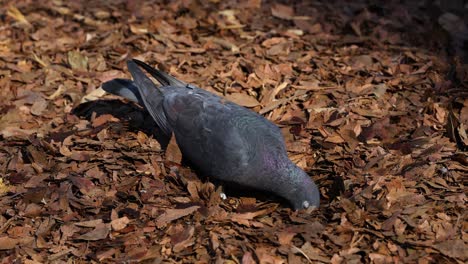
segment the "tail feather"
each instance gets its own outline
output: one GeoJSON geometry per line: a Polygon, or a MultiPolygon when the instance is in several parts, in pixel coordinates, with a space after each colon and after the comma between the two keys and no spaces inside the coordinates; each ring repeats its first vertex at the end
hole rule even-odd
{"type": "Polygon", "coordinates": [[[133,81],[132,80],[124,79],[114,79],[109,81],[102,84],[102,89],[109,93],[120,96],[144,106],[144,103],[139,92],[137,87],[133,81]]]}
{"type": "Polygon", "coordinates": [[[188,85],[185,82],[181,81],[170,75],[164,72],[154,68],[143,62],[136,59],[133,59],[134,64],[135,63],[144,69],[160,82],[163,86],[184,86],[188,85]]]}

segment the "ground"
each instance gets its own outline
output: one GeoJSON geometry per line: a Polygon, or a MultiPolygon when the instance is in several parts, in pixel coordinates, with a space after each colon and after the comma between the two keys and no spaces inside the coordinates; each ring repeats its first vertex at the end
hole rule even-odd
{"type": "Polygon", "coordinates": [[[465,1],[388,1],[383,5],[365,1],[209,1],[170,1],[166,4],[150,1],[14,1],[4,0],[0,8],[0,254],[3,263],[326,263],[464,263],[468,260],[466,198],[467,171],[468,71],[465,49],[468,33],[465,1]],[[180,79],[216,93],[262,114],[282,129],[291,159],[307,172],[319,186],[322,199],[319,209],[294,211],[270,195],[259,197],[254,193],[228,195],[226,200],[220,199],[221,187],[183,165],[176,143],[171,141],[167,149],[162,148],[147,113],[132,103],[104,93],[99,87],[105,81],[119,77],[129,77],[125,62],[131,58],[137,58],[166,71],[180,79]]]}

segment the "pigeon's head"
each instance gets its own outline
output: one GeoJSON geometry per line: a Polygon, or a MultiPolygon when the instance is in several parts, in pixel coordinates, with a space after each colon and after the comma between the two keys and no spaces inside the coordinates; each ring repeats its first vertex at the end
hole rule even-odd
{"type": "Polygon", "coordinates": [[[295,210],[306,209],[311,208],[309,207],[314,207],[318,208],[320,203],[320,195],[319,190],[317,186],[310,177],[310,176],[297,166],[293,172],[294,184],[296,185],[293,189],[295,190],[290,196],[288,200],[290,201],[295,210]]]}

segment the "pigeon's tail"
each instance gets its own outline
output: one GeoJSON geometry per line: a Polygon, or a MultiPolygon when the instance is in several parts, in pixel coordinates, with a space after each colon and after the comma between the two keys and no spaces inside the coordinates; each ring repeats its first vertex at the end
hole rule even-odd
{"type": "Polygon", "coordinates": [[[133,81],[132,80],[124,79],[114,79],[109,81],[102,84],[102,89],[109,93],[121,96],[141,105],[142,106],[144,106],[144,103],[139,92],[137,87],[133,81]]]}
{"type": "Polygon", "coordinates": [[[163,86],[186,86],[187,84],[164,72],[156,69],[141,61],[134,59],[132,61],[144,69],[160,82],[163,86]]]}
{"type": "MultiPolygon", "coordinates": [[[[167,135],[172,135],[172,128],[169,123],[165,114],[163,105],[164,99],[164,95],[162,90],[154,84],[152,80],[146,76],[142,70],[140,69],[135,61],[129,60],[127,63],[128,68],[133,78],[140,95],[143,105],[153,118],[161,130],[167,135]]],[[[148,67],[152,69],[151,67],[145,64],[147,68],[148,67]]]]}

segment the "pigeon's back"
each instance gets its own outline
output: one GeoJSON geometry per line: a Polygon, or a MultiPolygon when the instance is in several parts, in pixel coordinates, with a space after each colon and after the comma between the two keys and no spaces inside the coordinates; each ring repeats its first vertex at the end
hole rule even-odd
{"type": "Polygon", "coordinates": [[[215,177],[224,181],[234,181],[245,185],[247,180],[256,181],[251,178],[261,176],[261,155],[266,152],[274,152],[280,155],[286,152],[281,134],[278,128],[256,113],[196,87],[163,87],[164,99],[163,108],[183,154],[204,173],[208,176],[215,177]]]}

